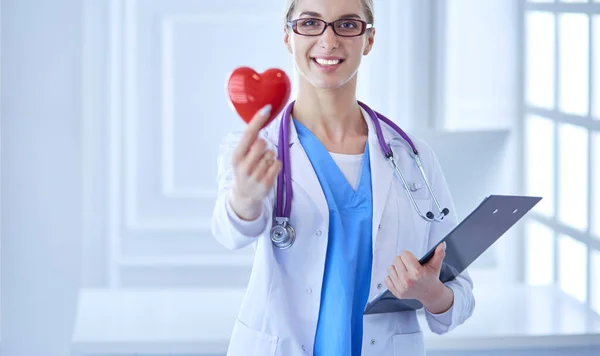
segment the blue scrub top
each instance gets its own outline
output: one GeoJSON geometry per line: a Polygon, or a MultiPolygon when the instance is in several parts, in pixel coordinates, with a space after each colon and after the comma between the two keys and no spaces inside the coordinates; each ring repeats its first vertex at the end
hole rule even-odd
{"type": "Polygon", "coordinates": [[[371,174],[368,141],[365,148],[359,182],[355,191],[324,146],[314,134],[299,122],[294,120],[299,139],[314,169],[324,193],[328,205],[329,215],[329,233],[319,313],[314,349],[314,356],[345,355],[361,355],[363,331],[363,314],[369,295],[372,264],[372,197],[371,174]]]}

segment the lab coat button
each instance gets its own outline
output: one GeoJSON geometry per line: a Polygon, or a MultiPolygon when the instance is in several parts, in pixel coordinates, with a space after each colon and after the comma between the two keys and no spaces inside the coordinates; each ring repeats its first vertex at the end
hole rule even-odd
{"type": "Polygon", "coordinates": [[[306,349],[304,345],[302,345],[302,350],[305,351],[306,351],[306,349]]]}
{"type": "Polygon", "coordinates": [[[380,283],[377,285],[377,289],[380,290],[382,288],[382,284],[380,283]]]}
{"type": "Polygon", "coordinates": [[[378,230],[382,229],[381,228],[381,224],[379,225],[378,226],[378,230]]]}
{"type": "Polygon", "coordinates": [[[312,289],[311,288],[307,288],[306,291],[309,295],[310,294],[312,293],[312,289]]]}
{"type": "Polygon", "coordinates": [[[321,230],[317,230],[316,234],[317,236],[321,236],[322,233],[321,230]]]}
{"type": "Polygon", "coordinates": [[[375,345],[376,342],[375,339],[372,339],[370,342],[371,345],[375,345]]]}

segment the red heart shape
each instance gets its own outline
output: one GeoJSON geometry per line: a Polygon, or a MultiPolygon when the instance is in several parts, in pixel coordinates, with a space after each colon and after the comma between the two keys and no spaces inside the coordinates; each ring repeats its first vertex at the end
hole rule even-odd
{"type": "Polygon", "coordinates": [[[263,127],[267,125],[276,117],[286,104],[290,96],[291,90],[291,86],[289,78],[284,71],[276,68],[271,68],[260,74],[251,68],[247,67],[239,67],[232,72],[227,83],[227,89],[229,98],[232,105],[245,122],[249,123],[255,114],[262,108],[268,104],[272,106],[270,115],[263,127]]]}

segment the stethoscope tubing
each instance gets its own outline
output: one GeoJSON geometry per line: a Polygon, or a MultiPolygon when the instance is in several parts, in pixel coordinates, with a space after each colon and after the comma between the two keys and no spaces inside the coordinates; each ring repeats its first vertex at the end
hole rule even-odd
{"type": "MultiPolygon", "coordinates": [[[[359,105],[368,113],[374,125],[378,141],[382,151],[401,180],[412,204],[419,216],[429,222],[441,222],[449,212],[448,208],[442,208],[433,190],[425,172],[417,149],[410,137],[397,125],[383,115],[373,110],[358,100],[359,105]],[[412,155],[428,190],[439,213],[437,217],[430,211],[423,214],[415,200],[408,183],[396,163],[392,149],[390,144],[386,143],[382,131],[380,120],[391,127],[410,146],[412,155]]],[[[278,156],[284,165],[277,179],[277,184],[275,214],[275,226],[271,232],[271,238],[274,244],[282,248],[289,248],[295,239],[295,233],[293,227],[288,223],[291,212],[291,203],[293,195],[291,184],[291,165],[289,161],[289,135],[291,114],[295,101],[287,105],[281,117],[278,144],[278,156]],[[290,233],[287,242],[282,233],[286,227],[290,233]]],[[[399,139],[395,137],[392,141],[399,139]]]]}

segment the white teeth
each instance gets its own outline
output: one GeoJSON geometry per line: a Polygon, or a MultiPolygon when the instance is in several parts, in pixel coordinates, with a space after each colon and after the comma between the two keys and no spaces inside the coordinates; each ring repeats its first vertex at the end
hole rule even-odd
{"type": "Polygon", "coordinates": [[[340,60],[328,60],[319,58],[315,58],[315,60],[318,64],[323,65],[331,66],[332,65],[336,65],[340,63],[342,61],[340,60]]]}

